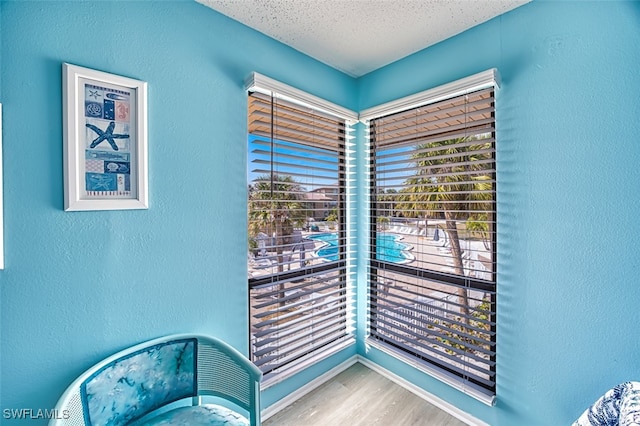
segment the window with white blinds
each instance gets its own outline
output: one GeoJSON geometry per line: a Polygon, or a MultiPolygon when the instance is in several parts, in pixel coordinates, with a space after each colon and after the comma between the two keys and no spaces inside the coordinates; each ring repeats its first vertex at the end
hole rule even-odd
{"type": "Polygon", "coordinates": [[[354,337],[352,304],[353,292],[349,287],[347,229],[345,221],[347,200],[346,153],[350,129],[344,118],[280,97],[275,93],[264,93],[250,90],[248,100],[248,277],[250,299],[251,359],[263,372],[268,386],[270,377],[280,379],[299,370],[303,366],[353,341],[354,337]]]}
{"type": "Polygon", "coordinates": [[[455,87],[455,94],[439,90],[436,99],[425,98],[419,105],[389,113],[380,112],[369,120],[371,191],[370,202],[371,222],[369,252],[370,265],[369,282],[370,339],[390,350],[414,361],[483,400],[491,402],[495,391],[496,318],[496,218],[495,107],[493,78],[481,85],[473,79],[472,87],[455,87]]]}

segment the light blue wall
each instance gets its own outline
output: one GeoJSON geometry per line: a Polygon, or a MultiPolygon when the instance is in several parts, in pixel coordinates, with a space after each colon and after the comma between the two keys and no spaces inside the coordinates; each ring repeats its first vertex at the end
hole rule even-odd
{"type": "MultiPolygon", "coordinates": [[[[194,2],[20,2],[1,3],[2,55],[1,81],[4,116],[4,148],[6,269],[0,272],[1,408],[51,409],[66,386],[81,372],[109,354],[137,342],[174,332],[199,332],[218,336],[246,353],[248,346],[246,267],[246,97],[242,82],[254,70],[352,109],[356,104],[355,80],[194,2]],[[63,212],[61,63],[68,62],[149,82],[149,129],[150,209],[137,211],[63,212]]],[[[276,392],[265,395],[266,402],[278,398],[276,392]]]]}
{"type": "MultiPolygon", "coordinates": [[[[638,190],[639,174],[640,94],[640,2],[544,2],[536,1],[356,81],[193,2],[4,2],[0,4],[0,98],[4,111],[5,222],[6,270],[0,272],[0,408],[51,408],[65,385],[89,366],[120,348],[166,333],[191,331],[214,334],[247,352],[247,306],[244,232],[246,173],[246,100],[242,80],[255,70],[352,109],[366,108],[497,66],[504,83],[498,97],[499,230],[498,406],[489,408],[361,344],[359,350],[374,361],[494,425],[545,425],[566,424],[607,388],[623,380],[637,379],[640,349],[636,336],[640,298],[634,272],[640,267],[635,236],[640,234],[638,190]],[[149,81],[150,207],[149,211],[64,213],[62,207],[61,63],[65,61],[149,81]]],[[[351,354],[347,351],[290,382],[274,387],[264,398],[266,406],[351,354]]],[[[364,314],[361,310],[359,336],[364,335],[364,314]]],[[[366,165],[358,158],[360,177],[366,165]]]]}
{"type": "MultiPolygon", "coordinates": [[[[0,1],[0,71],[2,68],[2,15],[3,6],[0,1]]],[[[2,342],[2,304],[0,298],[0,342],[2,342]]],[[[1,403],[2,387],[1,373],[0,376],[0,409],[2,405],[1,403]]],[[[2,82],[0,77],[0,104],[2,99],[2,82]]],[[[0,366],[2,366],[2,352],[0,349],[0,366]]],[[[3,244],[3,250],[4,248],[4,234],[0,243],[3,244]]],[[[2,190],[0,187],[0,196],[2,196],[2,190]]],[[[0,286],[2,285],[2,281],[0,279],[0,286]]],[[[1,142],[0,144],[0,150],[2,149],[1,142]]],[[[3,234],[3,231],[0,231],[0,234],[3,234]]],[[[1,140],[2,135],[0,135],[1,140]]],[[[0,211],[0,216],[2,213],[0,211]]],[[[2,274],[1,270],[0,274],[2,274]]],[[[4,231],[4,225],[3,228],[4,231]]]]}
{"type": "Polygon", "coordinates": [[[536,1],[360,79],[359,110],[497,66],[504,81],[497,100],[499,274],[498,279],[498,348],[497,407],[486,407],[372,349],[367,356],[493,425],[566,425],[608,388],[625,380],[640,380],[640,344],[637,336],[640,313],[638,238],[640,231],[640,145],[637,140],[640,133],[640,2],[544,2],[536,1]]]}

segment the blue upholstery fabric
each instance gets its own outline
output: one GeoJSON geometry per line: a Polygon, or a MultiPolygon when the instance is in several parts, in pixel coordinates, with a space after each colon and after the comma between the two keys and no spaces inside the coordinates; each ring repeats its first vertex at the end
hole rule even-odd
{"type": "Polygon", "coordinates": [[[586,410],[573,424],[573,426],[640,426],[640,382],[625,382],[608,391],[586,410]]]}
{"type": "Polygon", "coordinates": [[[249,422],[246,418],[235,412],[219,405],[208,404],[202,405],[178,408],[167,412],[144,422],[141,422],[135,426],[216,426],[220,425],[229,426],[248,426],[249,422]]]}
{"type": "Polygon", "coordinates": [[[197,339],[186,339],[159,344],[119,359],[107,365],[87,379],[81,386],[81,394],[84,407],[86,424],[100,426],[123,426],[139,418],[156,409],[174,401],[197,394],[195,375],[196,349],[197,339]]]}

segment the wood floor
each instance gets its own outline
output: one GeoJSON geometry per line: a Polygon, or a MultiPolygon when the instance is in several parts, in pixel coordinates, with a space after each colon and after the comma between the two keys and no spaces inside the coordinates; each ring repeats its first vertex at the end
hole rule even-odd
{"type": "Polygon", "coordinates": [[[265,426],[348,426],[366,425],[397,426],[423,425],[428,426],[464,426],[464,423],[360,363],[356,363],[329,381],[261,423],[265,426]]]}

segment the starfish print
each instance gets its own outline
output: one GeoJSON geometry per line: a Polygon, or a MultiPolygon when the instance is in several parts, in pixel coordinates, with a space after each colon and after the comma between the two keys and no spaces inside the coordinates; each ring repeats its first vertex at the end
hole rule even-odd
{"type": "Polygon", "coordinates": [[[93,182],[93,189],[96,190],[102,189],[103,190],[108,191],[110,187],[111,179],[110,177],[96,176],[91,176],[90,178],[93,182]]]}
{"type": "Polygon", "coordinates": [[[98,92],[97,90],[93,91],[94,90],[89,90],[89,97],[94,97],[92,98],[98,99],[99,95],[98,97],[98,92]]]}
{"type": "Polygon", "coordinates": [[[105,140],[110,144],[114,151],[118,151],[118,148],[114,140],[115,139],[125,139],[130,137],[126,134],[112,134],[115,127],[115,122],[110,122],[110,123],[105,131],[103,131],[97,127],[91,124],[87,123],[86,126],[95,132],[99,136],[91,142],[90,148],[94,148],[98,145],[105,140]]]}

